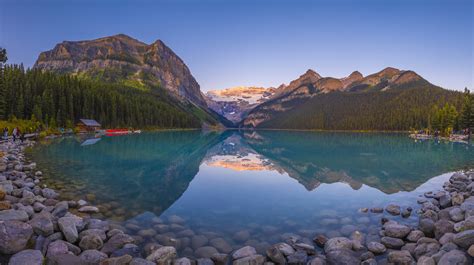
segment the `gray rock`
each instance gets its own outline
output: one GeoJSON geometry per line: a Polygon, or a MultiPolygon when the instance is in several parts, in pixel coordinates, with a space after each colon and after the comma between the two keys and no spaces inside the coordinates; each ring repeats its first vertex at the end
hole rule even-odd
{"type": "Polygon", "coordinates": [[[89,229],[99,229],[105,231],[105,232],[109,230],[110,228],[109,223],[106,221],[101,220],[97,219],[89,219],[86,226],[88,230],[89,229]]]}
{"type": "Polygon", "coordinates": [[[419,230],[414,230],[412,231],[408,234],[406,239],[411,242],[416,242],[421,238],[425,236],[423,232],[419,230]]]}
{"type": "Polygon", "coordinates": [[[432,242],[434,243],[424,243],[418,244],[414,250],[414,255],[417,259],[421,257],[422,256],[431,256],[438,252],[440,248],[440,244],[436,242],[432,242]]]}
{"type": "Polygon", "coordinates": [[[203,235],[196,235],[191,238],[191,244],[194,250],[198,248],[206,245],[210,241],[203,235]]]}
{"type": "Polygon", "coordinates": [[[409,265],[410,264],[415,264],[415,260],[414,259],[411,255],[409,251],[403,250],[399,251],[393,251],[388,254],[388,261],[395,264],[401,264],[399,265],[405,264],[409,265]]]}
{"type": "Polygon", "coordinates": [[[386,247],[382,244],[377,242],[369,242],[367,245],[367,249],[373,253],[377,255],[382,254],[386,251],[386,247]]]}
{"type": "Polygon", "coordinates": [[[442,256],[438,263],[438,265],[454,265],[452,264],[461,265],[471,265],[472,263],[472,259],[463,252],[458,250],[451,250],[442,256]]]}
{"type": "Polygon", "coordinates": [[[257,254],[253,255],[241,258],[233,261],[233,265],[263,265],[265,261],[265,259],[262,255],[258,255],[257,254]]]}
{"type": "Polygon", "coordinates": [[[87,235],[83,237],[82,238],[79,243],[79,247],[83,250],[90,250],[94,249],[97,250],[102,248],[103,246],[103,241],[99,235],[87,235]]]}
{"type": "Polygon", "coordinates": [[[272,246],[266,250],[266,254],[268,258],[272,261],[277,264],[285,264],[286,262],[285,255],[284,257],[283,253],[274,245],[272,246]]]}
{"type": "Polygon", "coordinates": [[[250,237],[250,232],[246,230],[241,230],[243,231],[236,232],[233,237],[234,240],[238,242],[243,242],[249,239],[250,237]]]}
{"type": "Polygon", "coordinates": [[[52,215],[48,212],[42,212],[35,215],[32,220],[29,221],[29,223],[32,227],[35,233],[46,237],[54,233],[54,227],[52,219],[53,219],[52,215]]]}
{"type": "Polygon", "coordinates": [[[171,264],[174,259],[176,258],[177,253],[175,248],[173,247],[166,246],[157,249],[154,251],[148,256],[147,256],[146,260],[154,262],[159,265],[166,265],[171,264]]]}
{"type": "Polygon", "coordinates": [[[232,254],[232,258],[235,260],[250,256],[257,254],[257,253],[254,247],[249,246],[245,246],[237,250],[232,254]]]}
{"type": "Polygon", "coordinates": [[[216,253],[211,256],[211,258],[215,265],[226,265],[228,262],[228,258],[230,257],[226,254],[216,253]]]}
{"type": "Polygon", "coordinates": [[[407,226],[396,223],[386,223],[388,224],[384,225],[385,233],[386,236],[397,238],[404,238],[410,233],[411,229],[407,226]]]}
{"type": "Polygon", "coordinates": [[[453,242],[462,248],[466,249],[470,247],[470,246],[474,244],[474,229],[472,230],[467,230],[459,233],[454,236],[453,242]]]}
{"type": "Polygon", "coordinates": [[[424,218],[419,220],[419,229],[427,236],[432,237],[434,236],[435,224],[433,220],[428,218],[424,218]]]}
{"type": "Polygon", "coordinates": [[[19,221],[0,221],[0,254],[13,254],[18,252],[26,248],[28,242],[33,235],[33,231],[32,227],[28,223],[24,223],[19,221]]]}
{"type": "Polygon", "coordinates": [[[117,257],[125,255],[129,255],[132,257],[141,257],[141,254],[140,249],[137,245],[133,244],[126,244],[125,246],[120,249],[114,251],[110,256],[113,257],[117,257]]]}
{"type": "Polygon", "coordinates": [[[455,207],[450,210],[449,211],[449,215],[451,220],[455,222],[458,222],[464,220],[464,214],[463,209],[462,211],[460,207],[455,207]]]}
{"type": "Polygon", "coordinates": [[[111,254],[114,251],[121,248],[126,244],[133,243],[134,239],[130,236],[126,234],[120,233],[116,233],[118,234],[113,235],[104,245],[101,250],[103,252],[107,254],[111,254]]]}
{"type": "Polygon", "coordinates": [[[86,250],[82,252],[79,256],[82,265],[93,265],[98,264],[103,260],[107,259],[107,255],[105,253],[99,252],[101,251],[90,249],[92,250],[86,250]]]}
{"type": "Polygon", "coordinates": [[[86,236],[89,235],[98,235],[104,242],[107,238],[107,237],[104,230],[98,229],[88,229],[79,233],[79,238],[81,239],[86,236]]]}
{"type": "Polygon", "coordinates": [[[403,240],[398,238],[386,237],[382,237],[380,242],[388,248],[395,249],[400,249],[404,244],[403,240]]]}
{"type": "Polygon", "coordinates": [[[400,215],[400,206],[394,204],[391,204],[387,205],[385,209],[389,214],[394,215],[400,215]]]}
{"type": "Polygon", "coordinates": [[[92,206],[83,206],[77,211],[87,213],[98,213],[99,211],[100,210],[96,207],[92,206]]]}
{"type": "Polygon", "coordinates": [[[295,251],[293,247],[286,243],[278,243],[274,245],[283,255],[287,256],[291,255],[295,253],[295,251]]]}
{"type": "Polygon", "coordinates": [[[51,189],[47,188],[43,188],[42,191],[43,198],[44,197],[48,199],[56,199],[59,195],[58,193],[51,189]]]}
{"type": "Polygon", "coordinates": [[[48,259],[55,260],[61,256],[61,254],[67,254],[69,250],[67,245],[64,241],[60,240],[56,240],[48,245],[47,249],[47,253],[46,256],[48,259]]]}
{"type": "Polygon", "coordinates": [[[209,258],[201,258],[197,259],[197,265],[214,265],[214,262],[209,258]]]}
{"type": "Polygon", "coordinates": [[[293,254],[287,257],[288,264],[297,265],[306,265],[308,257],[306,252],[298,250],[293,254]]]}
{"type": "Polygon", "coordinates": [[[52,212],[52,215],[58,218],[62,217],[68,212],[69,206],[67,202],[66,201],[62,201],[62,202],[57,203],[54,208],[52,212]]]}
{"type": "Polygon", "coordinates": [[[218,250],[216,248],[209,246],[204,246],[195,250],[195,255],[199,258],[209,258],[213,256],[214,254],[218,253],[218,250]]]}
{"type": "Polygon", "coordinates": [[[355,252],[349,249],[341,248],[339,249],[333,250],[327,253],[326,252],[326,256],[328,264],[335,265],[356,265],[360,264],[360,260],[357,256],[355,252]]]}
{"type": "Polygon", "coordinates": [[[349,239],[344,237],[334,237],[336,238],[332,238],[327,241],[324,247],[324,251],[327,253],[328,253],[334,250],[343,249],[352,249],[353,244],[352,240],[349,239]]]}
{"type": "Polygon", "coordinates": [[[44,261],[44,258],[40,250],[34,250],[28,249],[19,252],[15,254],[10,258],[9,265],[42,265],[44,261]]]}
{"type": "Polygon", "coordinates": [[[77,219],[74,217],[60,217],[58,221],[58,226],[68,242],[72,243],[76,242],[79,236],[78,233],[77,229],[76,224],[77,219]]]}
{"type": "Polygon", "coordinates": [[[20,221],[24,222],[29,220],[29,217],[26,211],[20,210],[9,209],[7,210],[0,211],[0,221],[14,221],[12,220],[20,221]]]}
{"type": "Polygon", "coordinates": [[[229,253],[233,250],[231,246],[225,239],[221,238],[215,238],[210,240],[210,245],[214,247],[219,251],[223,253],[229,253]]]}
{"type": "Polygon", "coordinates": [[[450,221],[442,219],[440,220],[439,220],[435,223],[434,234],[436,239],[440,239],[444,234],[453,232],[454,230],[454,224],[450,221]]]}

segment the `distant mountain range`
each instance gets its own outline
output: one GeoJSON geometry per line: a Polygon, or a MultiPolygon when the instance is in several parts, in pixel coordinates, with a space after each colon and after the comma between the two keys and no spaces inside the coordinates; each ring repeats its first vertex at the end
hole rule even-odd
{"type": "Polygon", "coordinates": [[[427,127],[430,110],[435,105],[441,106],[448,102],[460,106],[461,100],[461,93],[443,89],[432,84],[413,71],[388,67],[378,72],[364,77],[358,70],[353,72],[348,76],[343,78],[325,77],[310,69],[287,85],[282,85],[277,88],[260,88],[252,94],[253,89],[237,89],[213,90],[206,94],[208,105],[216,111],[244,128],[345,130],[404,130],[427,127]],[[238,92],[250,99],[259,99],[251,101],[238,96],[238,92]],[[264,90],[266,97],[258,97],[264,90]]]}
{"type": "Polygon", "coordinates": [[[344,78],[324,77],[311,69],[287,85],[282,85],[276,88],[250,87],[236,87],[219,90],[212,90],[203,95],[197,82],[184,62],[160,40],[147,44],[120,33],[119,35],[84,41],[65,41],[56,45],[52,50],[41,53],[34,67],[42,70],[74,75],[78,77],[118,83],[142,91],[152,91],[169,95],[168,102],[200,120],[204,127],[208,125],[226,127],[288,129],[397,130],[426,127],[428,120],[428,114],[433,105],[444,105],[447,101],[459,106],[462,93],[445,90],[432,84],[413,71],[405,71],[390,67],[366,76],[357,71],[344,78]]]}

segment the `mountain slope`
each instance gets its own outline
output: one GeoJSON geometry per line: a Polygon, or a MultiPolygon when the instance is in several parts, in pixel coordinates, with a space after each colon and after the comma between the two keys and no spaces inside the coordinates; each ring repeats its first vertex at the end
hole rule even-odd
{"type": "Polygon", "coordinates": [[[403,71],[389,67],[377,73],[364,77],[358,72],[354,72],[348,77],[340,79],[329,77],[322,77],[310,69],[303,75],[275,94],[273,98],[255,107],[240,124],[241,127],[271,128],[278,129],[319,129],[342,130],[407,130],[414,127],[418,128],[428,126],[428,114],[433,105],[444,105],[447,101],[459,106],[461,94],[434,86],[413,71],[403,71]]]}
{"type": "Polygon", "coordinates": [[[199,85],[190,72],[188,68],[178,56],[160,40],[149,45],[123,34],[86,41],[65,41],[56,45],[52,50],[41,53],[33,68],[61,73],[67,73],[101,79],[105,81],[122,82],[127,85],[142,89],[161,87],[180,100],[184,99],[203,107],[207,105],[201,93],[199,85]]]}

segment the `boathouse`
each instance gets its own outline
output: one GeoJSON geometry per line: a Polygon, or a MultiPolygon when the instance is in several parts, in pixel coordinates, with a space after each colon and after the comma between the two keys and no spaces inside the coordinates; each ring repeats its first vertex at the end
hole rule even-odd
{"type": "Polygon", "coordinates": [[[102,125],[95,120],[91,119],[80,119],[76,126],[79,131],[82,132],[93,132],[97,130],[100,130],[101,126],[102,125]]]}

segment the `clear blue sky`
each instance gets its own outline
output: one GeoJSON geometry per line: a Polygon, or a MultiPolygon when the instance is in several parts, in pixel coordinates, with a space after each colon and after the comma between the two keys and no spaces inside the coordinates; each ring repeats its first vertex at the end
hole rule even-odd
{"type": "Polygon", "coordinates": [[[365,75],[378,71],[387,66],[414,70],[436,85],[451,89],[473,88],[473,0],[407,0],[307,1],[293,0],[281,1],[259,0],[187,0],[150,1],[92,0],[0,0],[0,45],[7,48],[11,63],[22,63],[31,67],[40,52],[53,48],[55,44],[64,40],[76,40],[91,39],[119,33],[123,33],[148,43],[160,38],[184,60],[204,90],[243,85],[274,86],[291,81],[310,68],[325,76],[342,77],[357,69],[365,75]]]}

